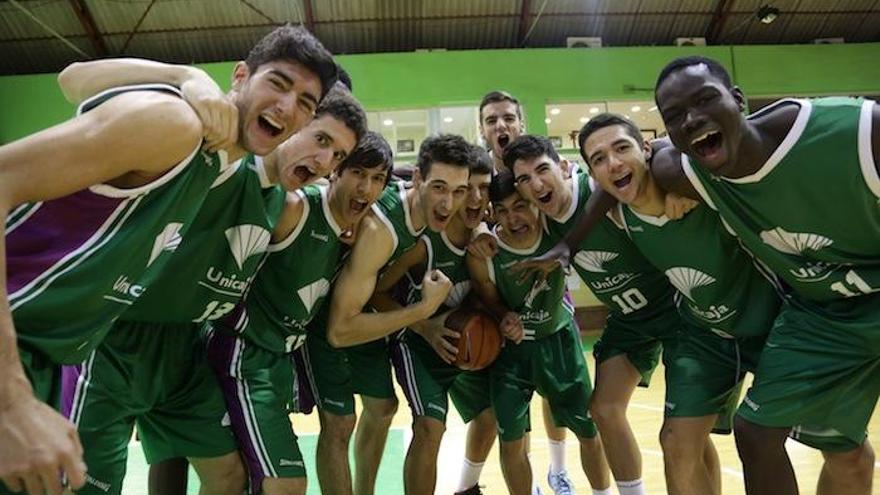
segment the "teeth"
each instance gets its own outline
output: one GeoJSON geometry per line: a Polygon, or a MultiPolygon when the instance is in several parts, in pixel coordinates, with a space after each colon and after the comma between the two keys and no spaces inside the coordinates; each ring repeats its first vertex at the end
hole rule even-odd
{"type": "Polygon", "coordinates": [[[279,130],[283,130],[283,124],[269,115],[264,114],[262,116],[267,123],[279,130]]]}
{"type": "Polygon", "coordinates": [[[709,131],[699,136],[691,141],[691,145],[696,145],[697,143],[706,139],[711,135],[716,133],[716,131],[709,131]]]}

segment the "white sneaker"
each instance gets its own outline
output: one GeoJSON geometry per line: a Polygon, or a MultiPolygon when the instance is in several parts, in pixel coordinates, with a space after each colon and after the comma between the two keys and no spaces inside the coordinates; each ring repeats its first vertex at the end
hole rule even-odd
{"type": "Polygon", "coordinates": [[[565,470],[556,473],[548,472],[547,482],[556,495],[575,495],[574,485],[568,476],[565,470]]]}

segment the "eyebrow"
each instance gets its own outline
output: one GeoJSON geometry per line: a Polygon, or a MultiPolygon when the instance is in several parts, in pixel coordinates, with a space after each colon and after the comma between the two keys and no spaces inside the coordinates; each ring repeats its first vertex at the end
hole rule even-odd
{"type": "MultiPolygon", "coordinates": [[[[291,86],[295,83],[294,79],[282,71],[278,69],[271,69],[270,73],[284,80],[287,84],[291,86]]],[[[318,104],[318,97],[307,91],[302,93],[301,92],[301,96],[306,99],[315,106],[319,105],[318,104]]]]}
{"type": "MultiPolygon", "coordinates": [[[[630,144],[628,140],[624,138],[619,138],[611,143],[610,147],[614,147],[621,143],[625,143],[630,144]]],[[[600,149],[595,152],[589,156],[588,161],[591,162],[600,154],[604,152],[604,150],[600,149]]]]}

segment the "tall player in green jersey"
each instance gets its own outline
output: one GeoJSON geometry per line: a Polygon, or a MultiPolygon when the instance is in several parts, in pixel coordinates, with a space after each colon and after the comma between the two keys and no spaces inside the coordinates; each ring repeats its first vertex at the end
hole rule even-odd
{"type": "MultiPolygon", "coordinates": [[[[465,261],[465,251],[474,231],[483,221],[489,205],[488,190],[492,172],[492,161],[483,149],[474,148],[466,200],[453,217],[446,229],[439,233],[428,231],[424,233],[415,247],[406,252],[382,274],[370,304],[380,310],[391,310],[417,301],[420,297],[419,281],[424,273],[435,269],[443,272],[451,281],[452,289],[438,314],[410,326],[392,345],[392,358],[397,378],[404,391],[413,416],[413,438],[408,449],[404,469],[404,477],[407,493],[433,493],[436,483],[438,452],[445,428],[450,394],[463,419],[468,425],[468,450],[465,455],[473,463],[483,464],[495,439],[494,419],[488,399],[488,376],[486,371],[466,373],[452,364],[456,349],[446,338],[457,338],[458,334],[445,327],[444,322],[450,311],[462,305],[470,290],[470,281],[465,261]],[[395,298],[395,292],[405,292],[395,298]]],[[[477,478],[458,488],[463,491],[476,486],[477,478]]]]}
{"type": "Polygon", "coordinates": [[[507,270],[511,265],[535,253],[541,253],[554,244],[542,233],[539,211],[516,191],[513,175],[507,170],[493,177],[490,194],[498,224],[495,228],[500,252],[489,261],[468,256],[467,262],[474,290],[488,309],[500,322],[501,333],[508,339],[497,360],[490,369],[490,396],[497,420],[503,473],[510,492],[517,495],[528,495],[532,489],[532,472],[528,458],[526,433],[529,427],[529,402],[535,390],[549,400],[555,423],[574,431],[580,443],[581,465],[596,494],[610,494],[609,470],[596,428],[589,416],[589,404],[592,388],[571,303],[567,300],[564,274],[559,270],[546,279],[535,278],[521,282],[507,270]]]}
{"type": "MultiPolygon", "coordinates": [[[[380,135],[368,134],[349,158],[338,167],[327,186],[310,186],[299,191],[291,201],[274,232],[268,255],[246,299],[227,317],[215,324],[209,347],[212,364],[222,384],[232,424],[250,475],[252,491],[268,495],[304,494],[306,489],[306,472],[289,417],[300,398],[297,394],[298,382],[308,380],[308,375],[295,372],[291,354],[306,340],[306,326],[323,305],[347,247],[342,240],[346,232],[352,231],[381,193],[390,175],[390,150],[380,135]],[[379,156],[379,162],[368,159],[379,156]]],[[[335,493],[324,477],[319,475],[324,493],[335,493]]]]}
{"type": "Polygon", "coordinates": [[[736,425],[737,443],[744,467],[747,491],[751,494],[796,494],[796,479],[782,444],[789,433],[823,450],[825,461],[817,493],[871,493],[874,454],[864,432],[880,393],[880,284],[880,174],[880,109],[873,101],[843,98],[808,100],[784,100],[748,117],[744,116],[745,98],[722,66],[712,59],[693,57],[672,61],[659,75],[655,97],[673,143],[683,152],[683,161],[663,174],[666,189],[678,187],[682,193],[696,194],[716,210],[749,250],[785,281],[790,291],[768,339],[754,382],[739,410],[736,425]],[[820,425],[820,431],[803,431],[793,426],[803,424],[820,425]]]}
{"type": "MultiPolygon", "coordinates": [[[[594,419],[603,433],[602,437],[611,468],[619,487],[626,495],[643,493],[641,477],[641,454],[626,417],[626,410],[633,392],[640,383],[646,387],[659,360],[663,343],[670,344],[680,330],[680,320],[674,306],[674,290],[663,275],[641,254],[618,225],[611,218],[604,218],[574,251],[574,265],[579,275],[597,297],[611,309],[602,338],[596,347],[596,389],[591,408],[594,419]]],[[[509,145],[505,153],[505,161],[515,174],[518,190],[544,213],[547,229],[554,242],[564,236],[577,219],[592,194],[593,185],[587,173],[562,161],[547,139],[533,136],[522,136],[509,145]]]]}
{"type": "MultiPolygon", "coordinates": [[[[677,341],[675,354],[667,363],[666,417],[660,436],[666,470],[667,485],[671,493],[682,494],[718,493],[720,489],[719,464],[708,434],[714,429],[730,433],[732,415],[737,404],[744,371],[754,372],[767,335],[778,313],[781,300],[775,277],[767,278],[719,220],[717,213],[702,204],[678,221],[669,220],[664,213],[664,194],[646,166],[652,151],[635,124],[619,115],[600,114],[590,120],[580,131],[578,138],[581,149],[599,186],[622,202],[613,212],[624,224],[629,236],[647,259],[665,274],[679,291],[679,309],[684,317],[686,330],[677,341]],[[705,449],[710,451],[714,462],[703,462],[705,449]]],[[[668,155],[668,148],[652,161],[654,166],[668,155]]]]}
{"type": "MultiPolygon", "coordinates": [[[[199,166],[186,167],[186,162],[203,160],[200,148],[202,129],[191,107],[169,92],[131,91],[109,93],[95,101],[100,103],[77,118],[0,148],[0,169],[3,179],[0,203],[7,218],[6,252],[9,280],[4,292],[16,299],[16,325],[20,328],[19,345],[30,346],[23,356],[37,388],[52,380],[52,363],[90,349],[88,337],[119,314],[157,274],[180,235],[190,223],[164,218],[185,208],[193,217],[219,169],[196,192],[180,190],[182,179],[212,168],[199,166]],[[71,265],[72,256],[65,256],[49,268],[44,263],[55,255],[34,257],[37,241],[46,254],[67,251],[81,259],[71,265]],[[36,224],[61,220],[53,208],[62,204],[67,222],[49,231],[36,224]],[[118,271],[110,269],[108,257],[99,254],[117,252],[115,264],[127,264],[118,271]],[[57,347],[58,338],[75,341],[72,353],[57,347]],[[84,311],[92,318],[106,319],[88,323],[71,310],[84,311]],[[72,293],[65,287],[93,288],[92,294],[72,293]],[[33,375],[38,361],[46,362],[38,378],[33,375]],[[112,282],[123,273],[127,280],[123,285],[112,282]],[[178,201],[165,193],[177,189],[178,201]],[[87,282],[75,282],[77,272],[87,282]]],[[[235,70],[229,100],[239,108],[240,139],[229,151],[229,159],[236,160],[247,151],[267,153],[292,134],[299,115],[292,101],[302,105],[305,114],[315,107],[322,91],[334,82],[336,69],[328,53],[307,32],[283,26],[264,39],[235,70]],[[303,64],[294,55],[295,48],[310,55],[303,64]]],[[[60,492],[59,472],[65,472],[74,488],[83,484],[80,448],[72,428],[34,398],[14,344],[15,334],[5,298],[0,319],[0,365],[3,383],[0,394],[0,442],[5,446],[0,457],[0,477],[11,490],[60,492]]]]}

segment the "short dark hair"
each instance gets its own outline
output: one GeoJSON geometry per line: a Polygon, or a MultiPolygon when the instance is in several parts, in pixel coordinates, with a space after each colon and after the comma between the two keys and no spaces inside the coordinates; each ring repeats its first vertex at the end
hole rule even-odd
{"type": "Polygon", "coordinates": [[[319,77],[322,87],[322,97],[327,95],[338,78],[337,66],[328,50],[309,31],[302,27],[286,24],[275,29],[263,37],[250,51],[245,61],[251,74],[264,64],[280,60],[289,60],[302,65],[319,77]]]}
{"type": "Polygon", "coordinates": [[[492,203],[497,203],[504,200],[513,194],[518,193],[516,186],[515,178],[513,174],[510,170],[502,170],[493,177],[489,187],[489,198],[492,203]]]}
{"type": "Polygon", "coordinates": [[[353,91],[352,81],[350,75],[342,66],[337,64],[338,76],[338,81],[346,86],[349,91],[353,91]]]}
{"type": "Polygon", "coordinates": [[[368,169],[377,168],[383,168],[387,170],[386,181],[386,186],[392,177],[391,171],[393,167],[393,153],[388,143],[380,134],[373,131],[367,131],[359,141],[353,152],[341,163],[337,166],[337,174],[341,174],[345,170],[352,167],[359,167],[368,169]]]}
{"type": "Polygon", "coordinates": [[[416,166],[422,178],[426,179],[430,173],[433,163],[438,162],[463,167],[469,167],[472,161],[472,146],[462,136],[451,134],[439,134],[426,138],[421,145],[418,154],[416,166]]]}
{"type": "Polygon", "coordinates": [[[702,56],[688,56],[677,58],[668,63],[661,71],[655,84],[655,94],[662,82],[666,79],[674,72],[691,66],[703,64],[707,66],[709,72],[720,80],[724,84],[726,88],[731,89],[733,85],[730,75],[725,67],[716,60],[702,56]]]}
{"type": "Polygon", "coordinates": [[[603,128],[617,125],[622,126],[631,137],[633,137],[640,146],[644,144],[644,139],[639,128],[633,122],[618,114],[610,113],[602,113],[592,118],[582,126],[578,134],[577,140],[580,154],[588,166],[590,165],[584,149],[584,144],[586,140],[590,135],[603,128]]]}
{"type": "Polygon", "coordinates": [[[561,159],[550,141],[546,137],[531,135],[521,135],[505,147],[503,155],[503,162],[506,167],[512,171],[514,163],[518,160],[536,158],[546,154],[550,158],[558,163],[561,159]]]}
{"type": "Polygon", "coordinates": [[[328,115],[344,123],[349,129],[353,131],[358,141],[363,137],[367,129],[367,118],[362,107],[355,97],[342,86],[337,85],[326,95],[317,108],[315,114],[315,119],[328,115]]]}
{"type": "Polygon", "coordinates": [[[484,107],[490,104],[508,101],[516,105],[517,117],[522,121],[522,115],[521,104],[516,98],[506,91],[495,90],[488,93],[483,97],[480,103],[478,112],[481,125],[482,125],[482,111],[484,107]]]}
{"type": "Polygon", "coordinates": [[[478,146],[472,146],[472,151],[473,155],[470,170],[470,175],[480,175],[491,174],[494,170],[494,163],[488,152],[484,149],[478,146]]]}

